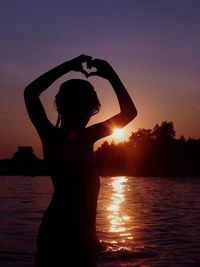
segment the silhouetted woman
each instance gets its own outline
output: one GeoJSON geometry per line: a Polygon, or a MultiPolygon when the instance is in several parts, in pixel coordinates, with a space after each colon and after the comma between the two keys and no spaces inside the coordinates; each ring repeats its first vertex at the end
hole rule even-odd
{"type": "Polygon", "coordinates": [[[137,111],[130,97],[118,76],[113,69],[106,61],[98,59],[93,60],[91,56],[81,55],[54,68],[41,76],[35,80],[25,88],[24,94],[26,106],[29,116],[39,135],[43,146],[44,159],[46,160],[50,173],[54,189],[52,199],[44,215],[39,231],[37,242],[36,266],[40,267],[51,266],[59,267],[60,266],[91,266],[95,253],[98,249],[99,243],[96,233],[96,218],[97,202],[99,191],[99,177],[96,170],[93,148],[94,143],[101,138],[112,134],[113,127],[123,127],[136,117],[137,111]],[[108,80],[111,84],[117,96],[120,107],[120,113],[101,123],[86,127],[90,117],[97,113],[100,108],[100,104],[93,87],[87,80],[74,79],[66,81],[60,86],[60,90],[56,96],[55,102],[58,113],[58,118],[56,126],[52,125],[48,119],[39,98],[40,94],[44,91],[56,80],[70,71],[75,71],[82,72],[87,78],[93,75],[97,75],[108,80]],[[89,74],[83,69],[82,64],[86,62],[88,69],[94,67],[98,70],[89,74]],[[74,259],[71,255],[77,255],[74,259]]]}

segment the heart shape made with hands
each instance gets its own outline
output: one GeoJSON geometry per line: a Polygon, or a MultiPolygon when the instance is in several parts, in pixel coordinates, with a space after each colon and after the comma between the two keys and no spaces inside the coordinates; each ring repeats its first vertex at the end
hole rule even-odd
{"type": "Polygon", "coordinates": [[[83,64],[82,62],[82,68],[83,72],[86,76],[87,78],[94,75],[94,77],[97,73],[97,68],[92,66],[90,66],[88,62],[84,62],[83,64]],[[88,71],[89,70],[91,71],[88,71]]]}

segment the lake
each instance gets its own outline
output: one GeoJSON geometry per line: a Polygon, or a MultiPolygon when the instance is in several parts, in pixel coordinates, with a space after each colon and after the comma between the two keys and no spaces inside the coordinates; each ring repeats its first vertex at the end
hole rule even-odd
{"type": "MultiPolygon", "coordinates": [[[[98,205],[97,224],[98,236],[107,249],[99,255],[95,266],[102,267],[136,267],[176,266],[180,267],[189,266],[200,266],[200,178],[181,178],[135,177],[118,176],[114,177],[101,177],[101,187],[98,205]]],[[[0,178],[0,267],[33,267],[36,238],[38,229],[43,213],[51,199],[52,187],[49,177],[32,177],[9,176],[0,178]]]]}

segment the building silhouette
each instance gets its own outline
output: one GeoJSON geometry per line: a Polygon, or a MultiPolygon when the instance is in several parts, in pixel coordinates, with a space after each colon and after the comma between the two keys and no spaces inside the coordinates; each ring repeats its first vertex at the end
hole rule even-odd
{"type": "Polygon", "coordinates": [[[14,153],[12,158],[10,159],[0,160],[0,175],[20,175],[31,176],[44,175],[48,175],[48,171],[44,160],[41,160],[35,155],[31,146],[19,146],[17,151],[14,153]]]}

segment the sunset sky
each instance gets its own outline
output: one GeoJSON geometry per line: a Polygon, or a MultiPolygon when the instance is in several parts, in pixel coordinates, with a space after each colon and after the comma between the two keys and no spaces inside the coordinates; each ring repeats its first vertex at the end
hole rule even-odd
{"type": "MultiPolygon", "coordinates": [[[[51,68],[82,53],[107,60],[117,72],[124,83],[136,105],[138,112],[138,117],[124,129],[123,138],[127,139],[130,134],[140,128],[153,128],[155,124],[166,120],[174,122],[177,138],[181,135],[188,137],[200,138],[200,32],[200,0],[103,0],[99,1],[85,0],[75,0],[71,1],[61,0],[20,0],[16,1],[8,0],[0,0],[0,34],[1,38],[0,61],[0,121],[1,125],[0,136],[0,159],[11,157],[19,145],[31,145],[38,156],[42,157],[40,140],[27,115],[23,99],[23,90],[31,81],[51,68]]],[[[97,77],[93,77],[89,79],[96,89],[102,105],[101,112],[92,119],[91,123],[99,122],[114,115],[119,110],[116,98],[111,87],[107,81],[97,77]]],[[[55,124],[56,114],[54,107],[54,97],[61,82],[70,78],[85,78],[79,73],[70,73],[57,81],[41,98],[45,106],[49,119],[55,124]]]]}

